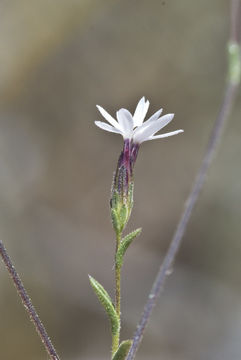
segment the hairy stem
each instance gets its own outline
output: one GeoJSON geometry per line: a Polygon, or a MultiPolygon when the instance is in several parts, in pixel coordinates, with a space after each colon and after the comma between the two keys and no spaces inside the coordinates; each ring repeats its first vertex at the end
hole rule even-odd
{"type": "MultiPolygon", "coordinates": [[[[115,306],[117,314],[120,318],[120,303],[121,297],[120,288],[121,274],[121,269],[116,263],[115,266],[115,279],[116,287],[115,292],[116,290],[115,297],[115,306]]],[[[116,237],[116,255],[118,251],[121,239],[121,235],[118,234],[116,237]]]]}
{"type": "MultiPolygon", "coordinates": [[[[121,267],[117,265],[116,259],[116,255],[118,251],[121,240],[121,235],[120,233],[116,233],[116,241],[115,260],[115,307],[117,315],[119,319],[119,323],[122,320],[120,319],[121,313],[120,308],[121,294],[121,288],[120,290],[121,284],[121,267]]],[[[117,350],[119,346],[120,340],[120,329],[119,332],[115,335],[113,335],[112,340],[112,357],[114,354],[117,350]]]]}
{"type": "Polygon", "coordinates": [[[60,359],[48,335],[46,330],[41,321],[34,307],[28,294],[27,293],[19,276],[15,269],[14,265],[9,256],[6,249],[0,240],[0,253],[3,261],[13,281],[19,295],[25,308],[26,309],[31,320],[34,324],[36,329],[47,352],[51,360],[60,360],[60,359]]]}
{"type": "Polygon", "coordinates": [[[225,124],[232,108],[235,100],[240,79],[241,66],[240,55],[240,34],[241,12],[241,5],[240,0],[231,0],[231,17],[230,38],[228,48],[228,57],[229,63],[227,83],[221,107],[215,123],[198,173],[192,189],[187,200],[186,205],[170,245],[163,262],[161,265],[154,282],[139,323],[133,338],[133,343],[131,347],[126,360],[130,360],[134,359],[137,350],[142,340],[143,334],[159,295],[164,285],[166,278],[175,259],[192,213],[192,211],[198,199],[204,184],[207,173],[212,161],[223,132],[225,124]]]}

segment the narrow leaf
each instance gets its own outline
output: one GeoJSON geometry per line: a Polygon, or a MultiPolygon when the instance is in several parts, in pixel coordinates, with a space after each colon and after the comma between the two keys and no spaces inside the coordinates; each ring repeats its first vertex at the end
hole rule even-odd
{"type": "Polygon", "coordinates": [[[112,359],[113,360],[125,360],[127,355],[128,355],[129,350],[132,344],[132,340],[124,340],[120,345],[118,349],[114,355],[112,359]]]}
{"type": "Polygon", "coordinates": [[[120,231],[119,218],[116,210],[114,209],[112,209],[111,212],[112,225],[114,229],[117,234],[121,232],[120,231]]]}
{"type": "Polygon", "coordinates": [[[124,237],[121,242],[118,250],[116,256],[116,263],[118,267],[121,267],[123,263],[123,258],[125,253],[127,249],[134,239],[135,238],[141,233],[141,228],[139,228],[124,237]]]}
{"type": "Polygon", "coordinates": [[[108,316],[111,323],[111,330],[113,335],[115,335],[119,332],[120,326],[119,319],[111,299],[107,292],[99,282],[89,275],[90,282],[92,287],[96,294],[100,302],[103,306],[108,316]]]}
{"type": "Polygon", "coordinates": [[[90,281],[92,286],[93,286],[92,283],[92,281],[95,285],[106,298],[111,304],[113,304],[112,301],[111,297],[109,295],[102,285],[99,282],[89,275],[90,281]]]}
{"type": "Polygon", "coordinates": [[[126,205],[124,204],[122,204],[119,211],[119,224],[120,232],[122,232],[126,225],[128,220],[128,209],[126,205]]]}

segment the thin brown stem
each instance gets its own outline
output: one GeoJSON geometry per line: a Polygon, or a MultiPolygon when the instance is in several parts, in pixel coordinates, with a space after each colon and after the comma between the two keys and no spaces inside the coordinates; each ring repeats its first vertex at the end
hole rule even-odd
{"type": "Polygon", "coordinates": [[[61,360],[60,359],[48,335],[46,330],[41,321],[33,305],[29,296],[26,291],[22,282],[8,254],[6,249],[0,240],[0,254],[5,265],[13,281],[19,295],[25,308],[26,309],[31,320],[33,322],[38,333],[51,360],[56,360],[61,360]]]}
{"type": "Polygon", "coordinates": [[[133,342],[126,360],[130,360],[134,359],[137,350],[142,340],[143,334],[159,295],[163,287],[168,274],[177,254],[193,210],[204,184],[207,173],[212,161],[223,132],[224,127],[234,103],[236,96],[239,82],[240,68],[240,46],[239,41],[240,37],[239,32],[241,20],[241,5],[239,0],[231,0],[231,26],[229,43],[238,47],[238,55],[235,59],[236,64],[232,63],[233,59],[229,58],[228,80],[223,99],[220,110],[213,128],[206,150],[205,154],[192,189],[188,197],[185,208],[178,224],[177,228],[162,264],[161,265],[154,282],[147,301],[142,315],[133,338],[133,342]]]}
{"type": "Polygon", "coordinates": [[[241,22],[239,16],[241,15],[239,15],[241,11],[241,4],[240,0],[232,0],[231,3],[231,8],[230,19],[231,17],[230,26],[230,39],[233,43],[234,42],[240,43],[241,31],[241,22]]]}

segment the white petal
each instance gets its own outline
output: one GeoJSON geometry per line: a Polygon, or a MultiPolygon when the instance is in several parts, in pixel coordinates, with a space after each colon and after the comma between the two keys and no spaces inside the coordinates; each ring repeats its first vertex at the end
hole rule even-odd
{"type": "Polygon", "coordinates": [[[96,106],[100,112],[103,117],[113,126],[118,129],[120,129],[120,127],[118,123],[105,109],[98,105],[96,105],[96,106]]]}
{"type": "Polygon", "coordinates": [[[133,130],[133,119],[131,114],[128,110],[124,109],[119,109],[121,110],[117,111],[116,115],[124,137],[126,138],[131,137],[133,130]]]}
{"type": "Polygon", "coordinates": [[[145,124],[149,123],[148,124],[153,121],[156,121],[159,117],[161,114],[163,110],[164,109],[159,109],[157,112],[152,115],[149,119],[145,121],[145,124]]]}
{"type": "Polygon", "coordinates": [[[149,100],[145,101],[145,97],[142,97],[140,101],[138,103],[135,112],[133,116],[134,123],[134,127],[142,125],[143,122],[149,107],[149,100]]]}
{"type": "Polygon", "coordinates": [[[134,131],[133,141],[136,143],[140,143],[147,140],[148,139],[165,126],[173,119],[174,115],[175,114],[168,114],[164,116],[163,116],[155,121],[153,121],[149,123],[147,122],[145,123],[134,131]]]}
{"type": "Polygon", "coordinates": [[[95,124],[100,128],[107,131],[115,133],[119,133],[120,135],[121,131],[103,122],[99,121],[95,121],[95,124]]]}
{"type": "Polygon", "coordinates": [[[184,132],[185,131],[181,129],[179,130],[178,130],[170,132],[163,134],[152,136],[151,136],[147,139],[143,141],[145,141],[157,139],[163,138],[171,136],[184,132]]]}

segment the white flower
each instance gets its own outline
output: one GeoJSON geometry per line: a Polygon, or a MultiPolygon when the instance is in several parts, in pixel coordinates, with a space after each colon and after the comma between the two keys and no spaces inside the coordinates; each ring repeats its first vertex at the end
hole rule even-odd
{"type": "Polygon", "coordinates": [[[116,112],[117,121],[105,110],[101,106],[97,105],[98,109],[102,115],[109,123],[109,124],[99,121],[95,121],[95,124],[102,129],[111,132],[117,133],[123,136],[124,140],[128,139],[133,141],[133,143],[140,144],[145,141],[162,138],[175,135],[184,131],[182,130],[178,130],[158,135],[154,135],[169,123],[173,118],[175,114],[167,114],[160,117],[162,109],[159,110],[151,116],[148,120],[144,121],[146,115],[149,107],[149,101],[142,97],[138,103],[134,115],[131,114],[128,110],[123,108],[116,112]]]}

